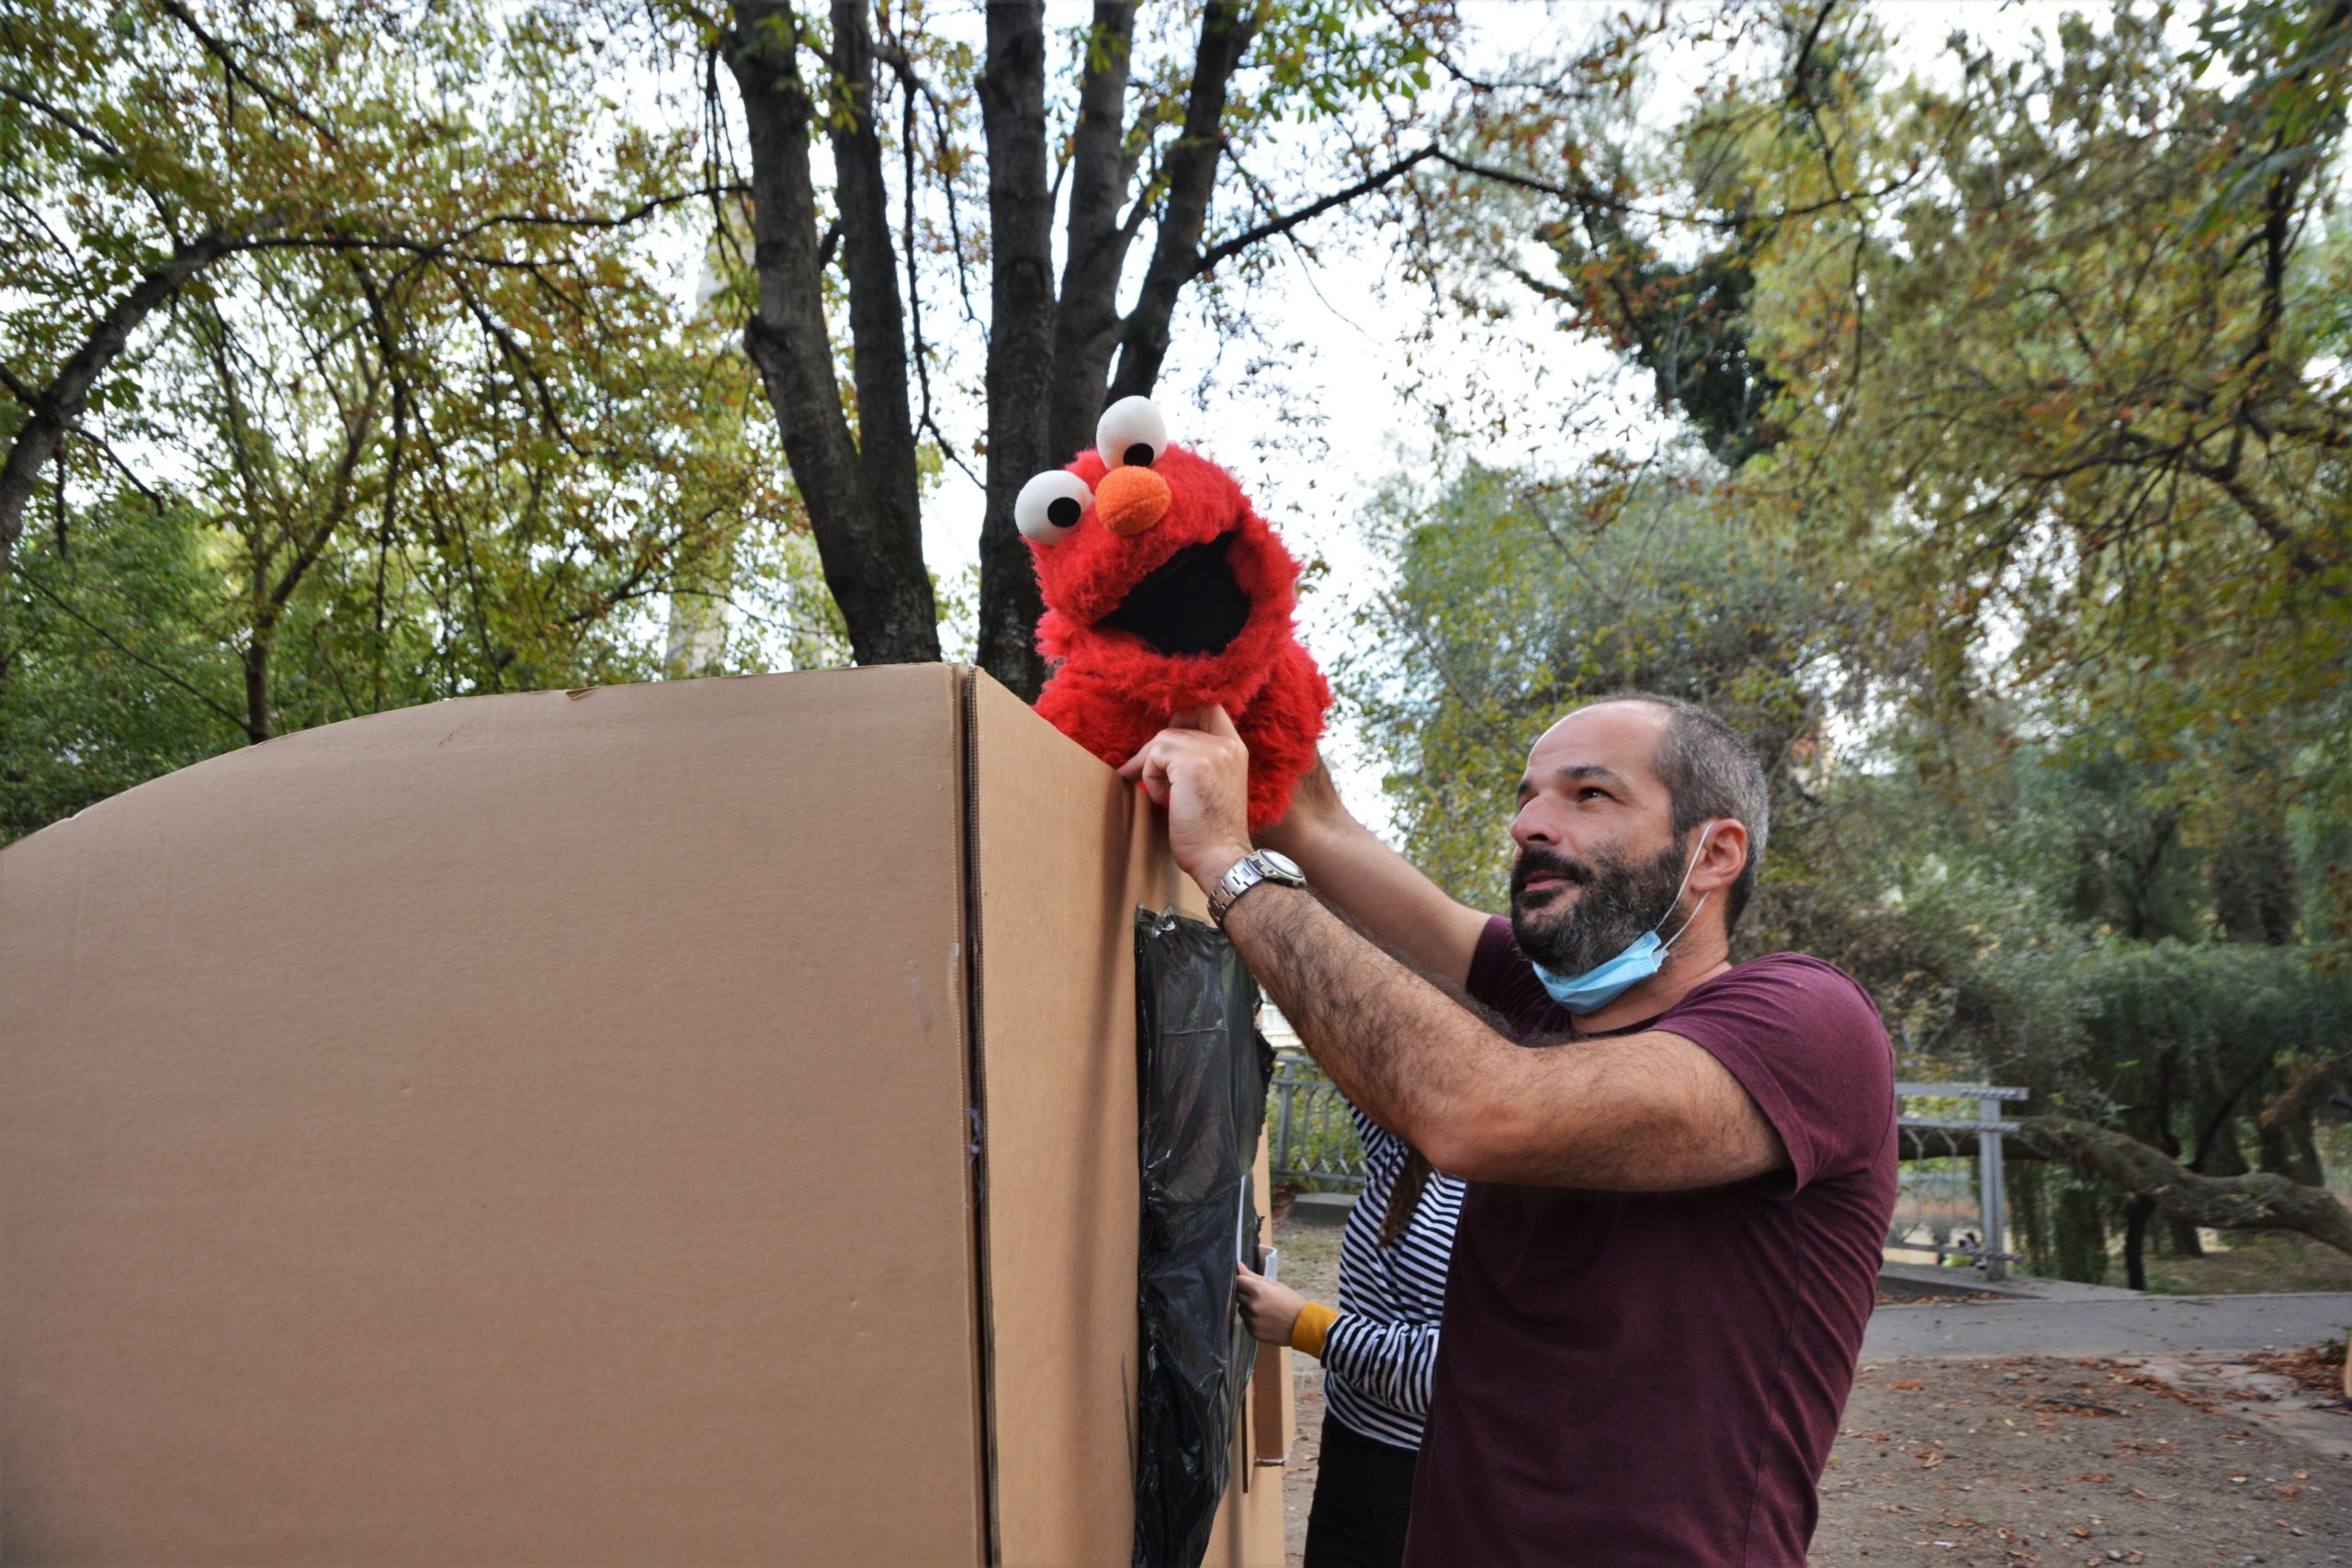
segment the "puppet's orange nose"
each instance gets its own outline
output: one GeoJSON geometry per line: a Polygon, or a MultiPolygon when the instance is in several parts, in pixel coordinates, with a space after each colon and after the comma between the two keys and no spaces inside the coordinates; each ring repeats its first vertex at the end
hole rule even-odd
{"type": "Polygon", "coordinates": [[[1168,482],[1147,467],[1130,465],[1111,470],[1094,491],[1095,512],[1106,528],[1122,536],[1137,535],[1153,527],[1163,518],[1172,501],[1168,482]]]}

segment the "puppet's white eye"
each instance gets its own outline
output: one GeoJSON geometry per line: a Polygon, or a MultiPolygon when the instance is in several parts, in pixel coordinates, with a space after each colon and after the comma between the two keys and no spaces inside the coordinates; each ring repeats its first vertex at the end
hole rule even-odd
{"type": "Polygon", "coordinates": [[[1096,449],[1108,468],[1150,465],[1168,449],[1169,438],[1165,419],[1150,400],[1136,394],[1121,400],[1106,410],[1097,423],[1096,449]]]}
{"type": "Polygon", "coordinates": [[[1013,516],[1021,533],[1034,542],[1047,546],[1058,544],[1076,527],[1094,497],[1084,481],[1066,470],[1056,469],[1039,473],[1025,482],[1016,498],[1013,516]]]}

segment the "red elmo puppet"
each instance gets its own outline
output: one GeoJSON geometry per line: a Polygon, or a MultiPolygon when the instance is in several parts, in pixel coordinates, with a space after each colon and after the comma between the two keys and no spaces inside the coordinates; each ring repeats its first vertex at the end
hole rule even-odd
{"type": "Polygon", "coordinates": [[[1283,818],[1298,778],[1313,764],[1329,696],[1327,682],[1293,631],[1298,565],[1225,469],[1194,452],[1170,444],[1164,420],[1149,400],[1130,396],[1111,407],[1098,423],[1096,449],[1027,482],[1015,502],[1016,523],[1032,546],[1046,609],[1037,627],[1040,649],[1059,664],[1036,703],[1037,712],[1114,767],[1125,762],[1180,709],[1223,705],[1250,749],[1249,821],[1253,832],[1283,818]]]}

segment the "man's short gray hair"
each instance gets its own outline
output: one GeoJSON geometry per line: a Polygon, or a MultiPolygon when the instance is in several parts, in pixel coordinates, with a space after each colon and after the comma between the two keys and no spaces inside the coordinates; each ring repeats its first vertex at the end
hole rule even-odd
{"type": "Polygon", "coordinates": [[[1667,709],[1670,716],[1654,764],[1669,794],[1670,831],[1678,842],[1700,823],[1715,818],[1739,821],[1747,830],[1748,844],[1745,865],[1726,893],[1724,925],[1727,935],[1736,926],[1752,896],[1769,835],[1770,805],[1765,771],[1754,749],[1735,728],[1710,710],[1685,700],[1646,692],[1620,692],[1586,705],[1620,702],[1645,704],[1667,709]]]}

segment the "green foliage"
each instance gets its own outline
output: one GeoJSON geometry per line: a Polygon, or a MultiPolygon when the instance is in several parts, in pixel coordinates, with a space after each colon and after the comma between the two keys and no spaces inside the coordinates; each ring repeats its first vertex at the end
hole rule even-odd
{"type": "Polygon", "coordinates": [[[1789,808],[1774,826],[1769,860],[1797,866],[1805,859],[1804,776],[1819,756],[1820,671],[1844,633],[1838,609],[1783,549],[1751,531],[1687,469],[1612,470],[1603,464],[1575,480],[1551,480],[1475,466],[1437,487],[1396,479],[1374,509],[1372,530],[1395,560],[1396,581],[1359,615],[1366,641],[1337,664],[1340,688],[1392,770],[1387,782],[1410,852],[1445,886],[1472,903],[1498,907],[1507,843],[1500,832],[1529,744],[1547,724],[1580,703],[1620,690],[1648,690],[1705,703],[1728,715],[1757,745],[1789,808]]]}
{"type": "MultiPolygon", "coordinates": [[[[2226,839],[2275,865],[2301,819],[2340,820],[2352,807],[2344,649],[2352,640],[2351,254],[2338,208],[2352,13],[2256,0],[2205,7],[2187,47],[2170,8],[2133,6],[1991,45],[1955,32],[1935,73],[1906,78],[1889,63],[1894,12],[1753,4],[1614,28],[1632,60],[1703,50],[1717,62],[1679,107],[1625,97],[1597,122],[1489,128],[1486,153],[1522,183],[1477,201],[1555,253],[1556,280],[1519,274],[1563,319],[1650,371],[1658,395],[1726,465],[1733,502],[1752,525],[1785,539],[1812,573],[1846,584],[1871,628],[1845,651],[1845,667],[1918,721],[1918,761],[1961,790],[1984,739],[2030,717],[2107,755],[2149,821],[2198,852],[2226,839]],[[1623,122],[1637,112],[1675,129],[1645,138],[1623,122]]],[[[2227,920],[2237,931],[2341,931],[2346,862],[2325,858],[2297,891],[2240,889],[2227,920]]],[[[2139,894],[2109,874],[2077,896],[2142,934],[2191,934],[2184,886],[2144,889],[2172,909],[2120,908],[2139,894]]],[[[1453,230],[1457,250],[1509,275],[1498,241],[1465,217],[1453,230]]]]}
{"type": "Polygon", "coordinates": [[[1339,118],[1363,100],[1412,99],[1431,87],[1430,66],[1441,43],[1454,30],[1448,9],[1429,4],[1395,8],[1374,0],[1318,0],[1311,4],[1268,5],[1264,9],[1256,53],[1269,89],[1262,106],[1250,111],[1256,118],[1276,114],[1297,122],[1339,118]]]}
{"type": "MultiPolygon", "coordinates": [[[[2352,63],[2352,10],[2273,0],[2207,4],[2182,26],[2170,6],[2132,5],[1989,43],[1955,31],[1935,69],[1907,75],[1894,65],[1897,10],[1736,3],[1607,23],[1625,68],[1581,115],[1487,118],[1474,141],[1489,183],[1462,187],[1434,242],[1650,374],[1657,399],[1718,463],[1694,512],[1740,520],[1740,546],[1835,608],[1786,669],[1817,710],[1804,733],[1844,742],[1773,782],[1795,830],[1773,835],[1756,938],[1811,949],[1856,972],[1877,996],[1911,1072],[2028,1084],[2048,1109],[2103,1121],[2215,1175],[2261,1168],[2318,1180],[2314,1113],[2352,1043],[2342,971],[2352,925],[2352,247],[2340,205],[2352,63]],[[1521,259],[1532,240],[1556,263],[1538,276],[1521,259]]],[[[2052,1171],[2018,1189],[2028,1247],[2043,1264],[2095,1278],[2120,1211],[2113,1189],[2052,1171]]],[[[1388,730],[1419,749],[1399,795],[1408,834],[1463,837],[1419,780],[1492,768],[1514,748],[1421,718],[1388,730]]],[[[1494,660],[1509,699],[1481,691],[1470,638],[1444,642],[1443,682],[1520,723],[1519,746],[1572,685],[1509,652],[1494,660]]],[[[1466,601],[1503,615],[1589,613],[1590,594],[1536,577],[1513,604],[1473,581],[1466,601]]],[[[1443,697],[1390,639],[1388,709],[1443,697]]],[[[1400,549],[1400,595],[1444,585],[1400,549]]],[[[1400,624],[1438,626],[1447,614],[1419,604],[1400,624]]],[[[1687,590],[1707,604],[1723,591],[1703,570],[1687,590]]]]}
{"type": "Polygon", "coordinates": [[[215,753],[242,737],[223,717],[238,701],[234,662],[223,660],[201,610],[220,593],[212,536],[190,509],[134,506],[68,533],[74,545],[61,558],[55,533],[30,535],[0,605],[0,632],[11,655],[0,688],[0,842],[22,835],[123,789],[215,753]]]}
{"type": "Polygon", "coordinates": [[[10,50],[0,141],[21,153],[0,175],[0,298],[11,398],[0,410],[0,440],[13,440],[134,296],[133,282],[200,231],[233,242],[124,322],[129,337],[42,477],[41,517],[0,582],[0,837],[13,836],[168,768],[292,728],[465,693],[648,678],[663,667],[656,606],[733,605],[736,638],[716,615],[719,669],[831,657],[839,638],[809,556],[755,378],[716,315],[681,302],[662,225],[690,173],[684,143],[616,120],[604,82],[617,62],[581,10],[532,7],[498,17],[355,2],[329,12],[246,6],[214,33],[173,10],[20,0],[0,11],[10,50]]]}

